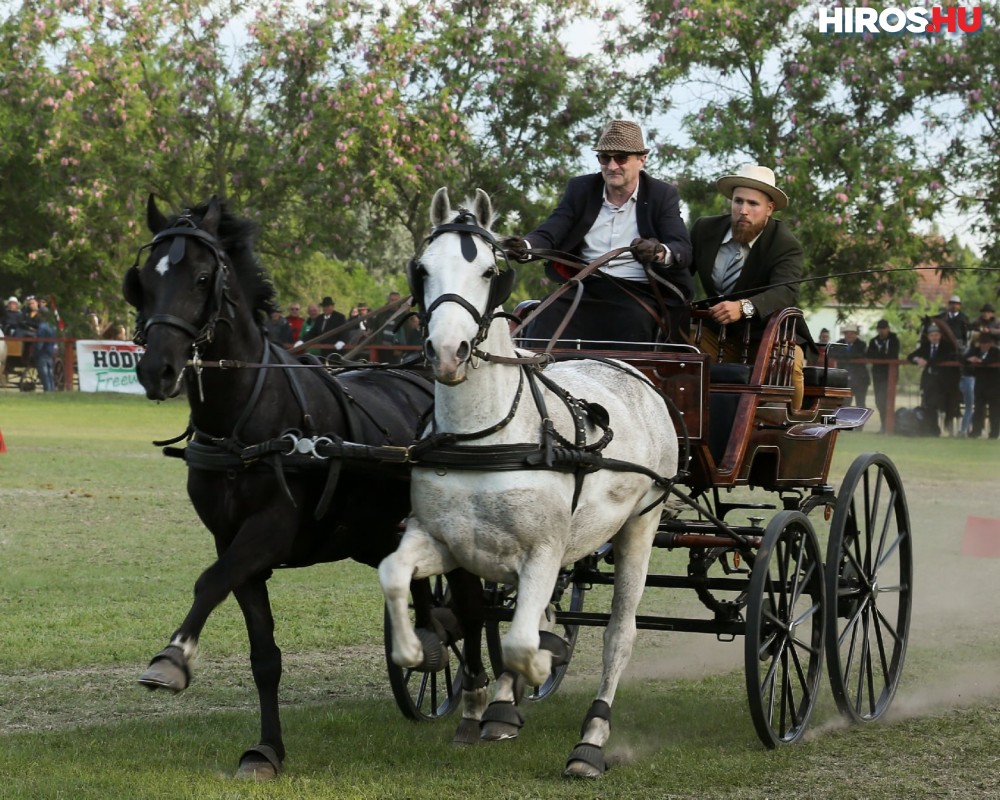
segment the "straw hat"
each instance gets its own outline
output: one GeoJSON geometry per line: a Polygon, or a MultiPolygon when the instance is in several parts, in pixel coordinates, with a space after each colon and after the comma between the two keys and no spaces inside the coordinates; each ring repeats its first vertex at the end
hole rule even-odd
{"type": "Polygon", "coordinates": [[[734,189],[741,187],[753,189],[763,192],[775,203],[775,210],[780,210],[786,207],[788,203],[788,197],[784,192],[777,188],[774,172],[770,168],[753,164],[745,164],[740,167],[735,174],[725,175],[717,180],[716,185],[720,192],[731,200],[734,189]]]}
{"type": "Polygon", "coordinates": [[[649,148],[645,147],[641,129],[635,122],[617,119],[611,121],[603,131],[597,144],[592,150],[603,152],[633,153],[643,155],[649,153],[649,148]]]}

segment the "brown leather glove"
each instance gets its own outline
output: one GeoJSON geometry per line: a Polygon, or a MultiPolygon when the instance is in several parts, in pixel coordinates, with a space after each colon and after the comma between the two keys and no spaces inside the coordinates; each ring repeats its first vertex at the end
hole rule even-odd
{"type": "Polygon", "coordinates": [[[528,261],[529,245],[523,237],[509,236],[500,240],[499,245],[502,250],[504,250],[508,257],[520,262],[528,261]]]}
{"type": "Polygon", "coordinates": [[[636,238],[631,242],[630,247],[634,258],[641,264],[648,266],[654,263],[660,247],[660,242],[654,238],[636,238]]]}

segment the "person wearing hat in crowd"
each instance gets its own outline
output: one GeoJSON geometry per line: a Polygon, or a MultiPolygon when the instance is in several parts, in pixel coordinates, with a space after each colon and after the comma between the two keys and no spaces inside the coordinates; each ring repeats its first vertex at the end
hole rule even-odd
{"type": "Polygon", "coordinates": [[[989,421],[988,437],[992,439],[1000,438],[1000,350],[997,346],[997,336],[992,330],[980,330],[977,341],[965,354],[965,362],[975,370],[975,386],[974,409],[972,423],[967,435],[971,438],[978,438],[983,431],[987,417],[989,421]]]}
{"type": "MultiPolygon", "coordinates": [[[[937,325],[946,324],[953,335],[956,355],[964,353],[971,344],[972,325],[968,317],[961,309],[961,297],[954,293],[948,298],[947,308],[934,318],[937,325]]],[[[948,399],[950,417],[956,418],[961,414],[960,434],[965,436],[971,424],[974,404],[974,386],[975,378],[971,368],[962,368],[958,385],[953,390],[948,399]],[[964,413],[960,409],[964,406],[964,413]]],[[[949,429],[949,434],[955,433],[949,429]]]]}
{"type": "MultiPolygon", "coordinates": [[[[870,359],[890,360],[895,361],[899,359],[900,351],[900,344],[897,334],[891,331],[889,322],[885,319],[880,319],[876,326],[876,336],[869,341],[866,356],[870,359]]],[[[890,411],[887,405],[890,364],[884,363],[876,363],[871,365],[871,374],[875,404],[879,414],[880,422],[880,433],[886,433],[886,422],[890,411]]]]}
{"type": "Polygon", "coordinates": [[[994,306],[989,303],[985,303],[980,310],[980,315],[972,323],[973,335],[984,330],[989,331],[1000,339],[1000,319],[996,318],[994,306]]]}
{"type": "MultiPolygon", "coordinates": [[[[774,172],[766,166],[746,163],[734,173],[719,178],[716,183],[718,189],[730,202],[729,213],[698,218],[690,229],[693,248],[692,273],[697,273],[707,297],[712,298],[738,293],[742,299],[721,300],[708,307],[711,318],[716,325],[750,325],[751,340],[759,342],[768,318],[774,312],[797,304],[798,296],[798,281],[803,275],[804,254],[800,243],[787,226],[772,215],[787,206],[789,197],[777,186],[774,172]]],[[[803,394],[803,349],[796,347],[792,378],[795,394],[792,407],[800,408],[803,394]]],[[[717,340],[712,330],[703,334],[702,349],[717,352],[717,340]]],[[[735,330],[727,338],[727,346],[742,342],[742,330],[735,330]]],[[[735,360],[736,352],[724,353],[726,360],[735,360]]]]}
{"type": "MultiPolygon", "coordinates": [[[[322,311],[310,327],[303,340],[308,342],[344,324],[347,318],[341,313],[336,311],[334,300],[329,296],[325,296],[321,302],[322,311]]],[[[344,340],[337,342],[324,341],[324,344],[340,345],[337,349],[344,347],[344,340]]],[[[344,336],[346,340],[346,330],[344,336]]]]}
{"type": "Polygon", "coordinates": [[[16,296],[10,296],[6,302],[2,318],[2,329],[5,336],[12,336],[16,337],[26,335],[24,316],[20,308],[20,302],[16,296]]]}
{"type": "Polygon", "coordinates": [[[846,370],[848,375],[848,384],[853,394],[854,404],[858,407],[867,407],[867,392],[870,381],[867,365],[863,363],[858,363],[857,359],[864,359],[867,355],[867,348],[863,340],[859,339],[859,330],[857,325],[849,324],[842,327],[842,338],[836,343],[841,346],[833,350],[834,357],[840,366],[846,370]]]}
{"type": "Polygon", "coordinates": [[[928,413],[930,430],[935,435],[940,435],[941,429],[938,416],[944,414],[946,430],[950,430],[953,419],[951,412],[950,399],[959,379],[959,368],[942,366],[942,362],[956,361],[957,353],[950,338],[942,337],[941,329],[938,324],[932,321],[927,326],[917,348],[906,357],[908,361],[922,367],[920,382],[922,405],[928,413]]]}
{"type": "MultiPolygon", "coordinates": [[[[510,258],[525,261],[534,247],[568,252],[590,262],[612,250],[625,247],[632,250],[584,279],[581,302],[561,335],[564,340],[594,340],[612,342],[656,342],[659,326],[647,309],[657,308],[656,292],[663,297],[669,318],[670,341],[685,341],[693,289],[690,276],[691,242],[680,213],[678,192],[674,185],[651,177],[645,170],[648,153],[639,124],[618,118],[607,124],[594,148],[601,171],[570,179],[557,207],[539,227],[524,236],[509,236],[499,242],[510,258]],[[649,281],[658,282],[655,290],[649,281]]],[[[572,306],[574,291],[561,296],[526,327],[521,336],[538,344],[549,341],[572,306]]],[[[560,284],[571,277],[571,269],[548,262],[545,275],[560,284]]]]}

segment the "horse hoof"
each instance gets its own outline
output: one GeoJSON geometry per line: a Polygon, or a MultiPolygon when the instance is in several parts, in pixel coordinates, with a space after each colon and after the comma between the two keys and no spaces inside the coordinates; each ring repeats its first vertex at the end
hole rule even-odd
{"type": "Polygon", "coordinates": [[[453,738],[452,743],[458,745],[472,745],[477,743],[480,738],[480,724],[478,720],[467,718],[461,719],[453,738]]]}
{"type": "Polygon", "coordinates": [[[416,633],[420,641],[423,652],[423,659],[416,669],[421,672],[437,672],[443,670],[448,663],[449,655],[447,648],[435,632],[427,629],[416,629],[416,633]]]}
{"type": "Polygon", "coordinates": [[[260,744],[246,750],[241,757],[238,769],[235,777],[260,782],[273,780],[281,773],[282,762],[274,748],[264,744],[260,744]]]}
{"type": "Polygon", "coordinates": [[[162,689],[167,689],[176,694],[186,689],[190,682],[190,672],[182,650],[175,646],[169,646],[154,657],[145,671],[138,679],[139,683],[151,690],[162,689]]]}
{"type": "Polygon", "coordinates": [[[540,648],[548,651],[552,653],[552,660],[551,665],[553,669],[568,663],[571,657],[571,647],[568,641],[553,632],[547,631],[540,631],[540,648]]]}
{"type": "Polygon", "coordinates": [[[480,739],[486,741],[499,741],[513,739],[519,735],[519,729],[524,725],[524,720],[520,711],[513,703],[494,701],[488,705],[480,722],[480,739]]]}
{"type": "Polygon", "coordinates": [[[582,742],[574,748],[569,757],[563,775],[568,778],[582,778],[593,779],[602,777],[606,771],[607,767],[602,748],[595,745],[582,742]]]}

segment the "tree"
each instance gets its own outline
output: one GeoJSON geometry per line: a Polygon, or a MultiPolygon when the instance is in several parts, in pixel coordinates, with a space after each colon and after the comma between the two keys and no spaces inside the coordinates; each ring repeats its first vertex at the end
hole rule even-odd
{"type": "Polygon", "coordinates": [[[441,185],[470,192],[480,186],[499,196],[501,209],[528,217],[543,206],[577,154],[575,136],[588,138],[602,109],[590,88],[600,71],[594,58],[570,58],[560,39],[573,16],[591,10],[591,0],[526,2],[519,0],[407,3],[277,0],[263,9],[247,0],[209,0],[142,6],[120,0],[28,0],[5,6],[0,59],[0,119],[17,131],[0,149],[6,180],[0,187],[1,280],[28,289],[57,288],[62,308],[120,314],[120,277],[136,247],[146,241],[142,208],[150,190],[178,208],[217,194],[258,223],[260,250],[280,292],[302,290],[296,274],[319,255],[334,270],[365,270],[393,285],[426,231],[428,198],[441,185]],[[546,43],[543,62],[529,57],[539,39],[546,43]]]}

